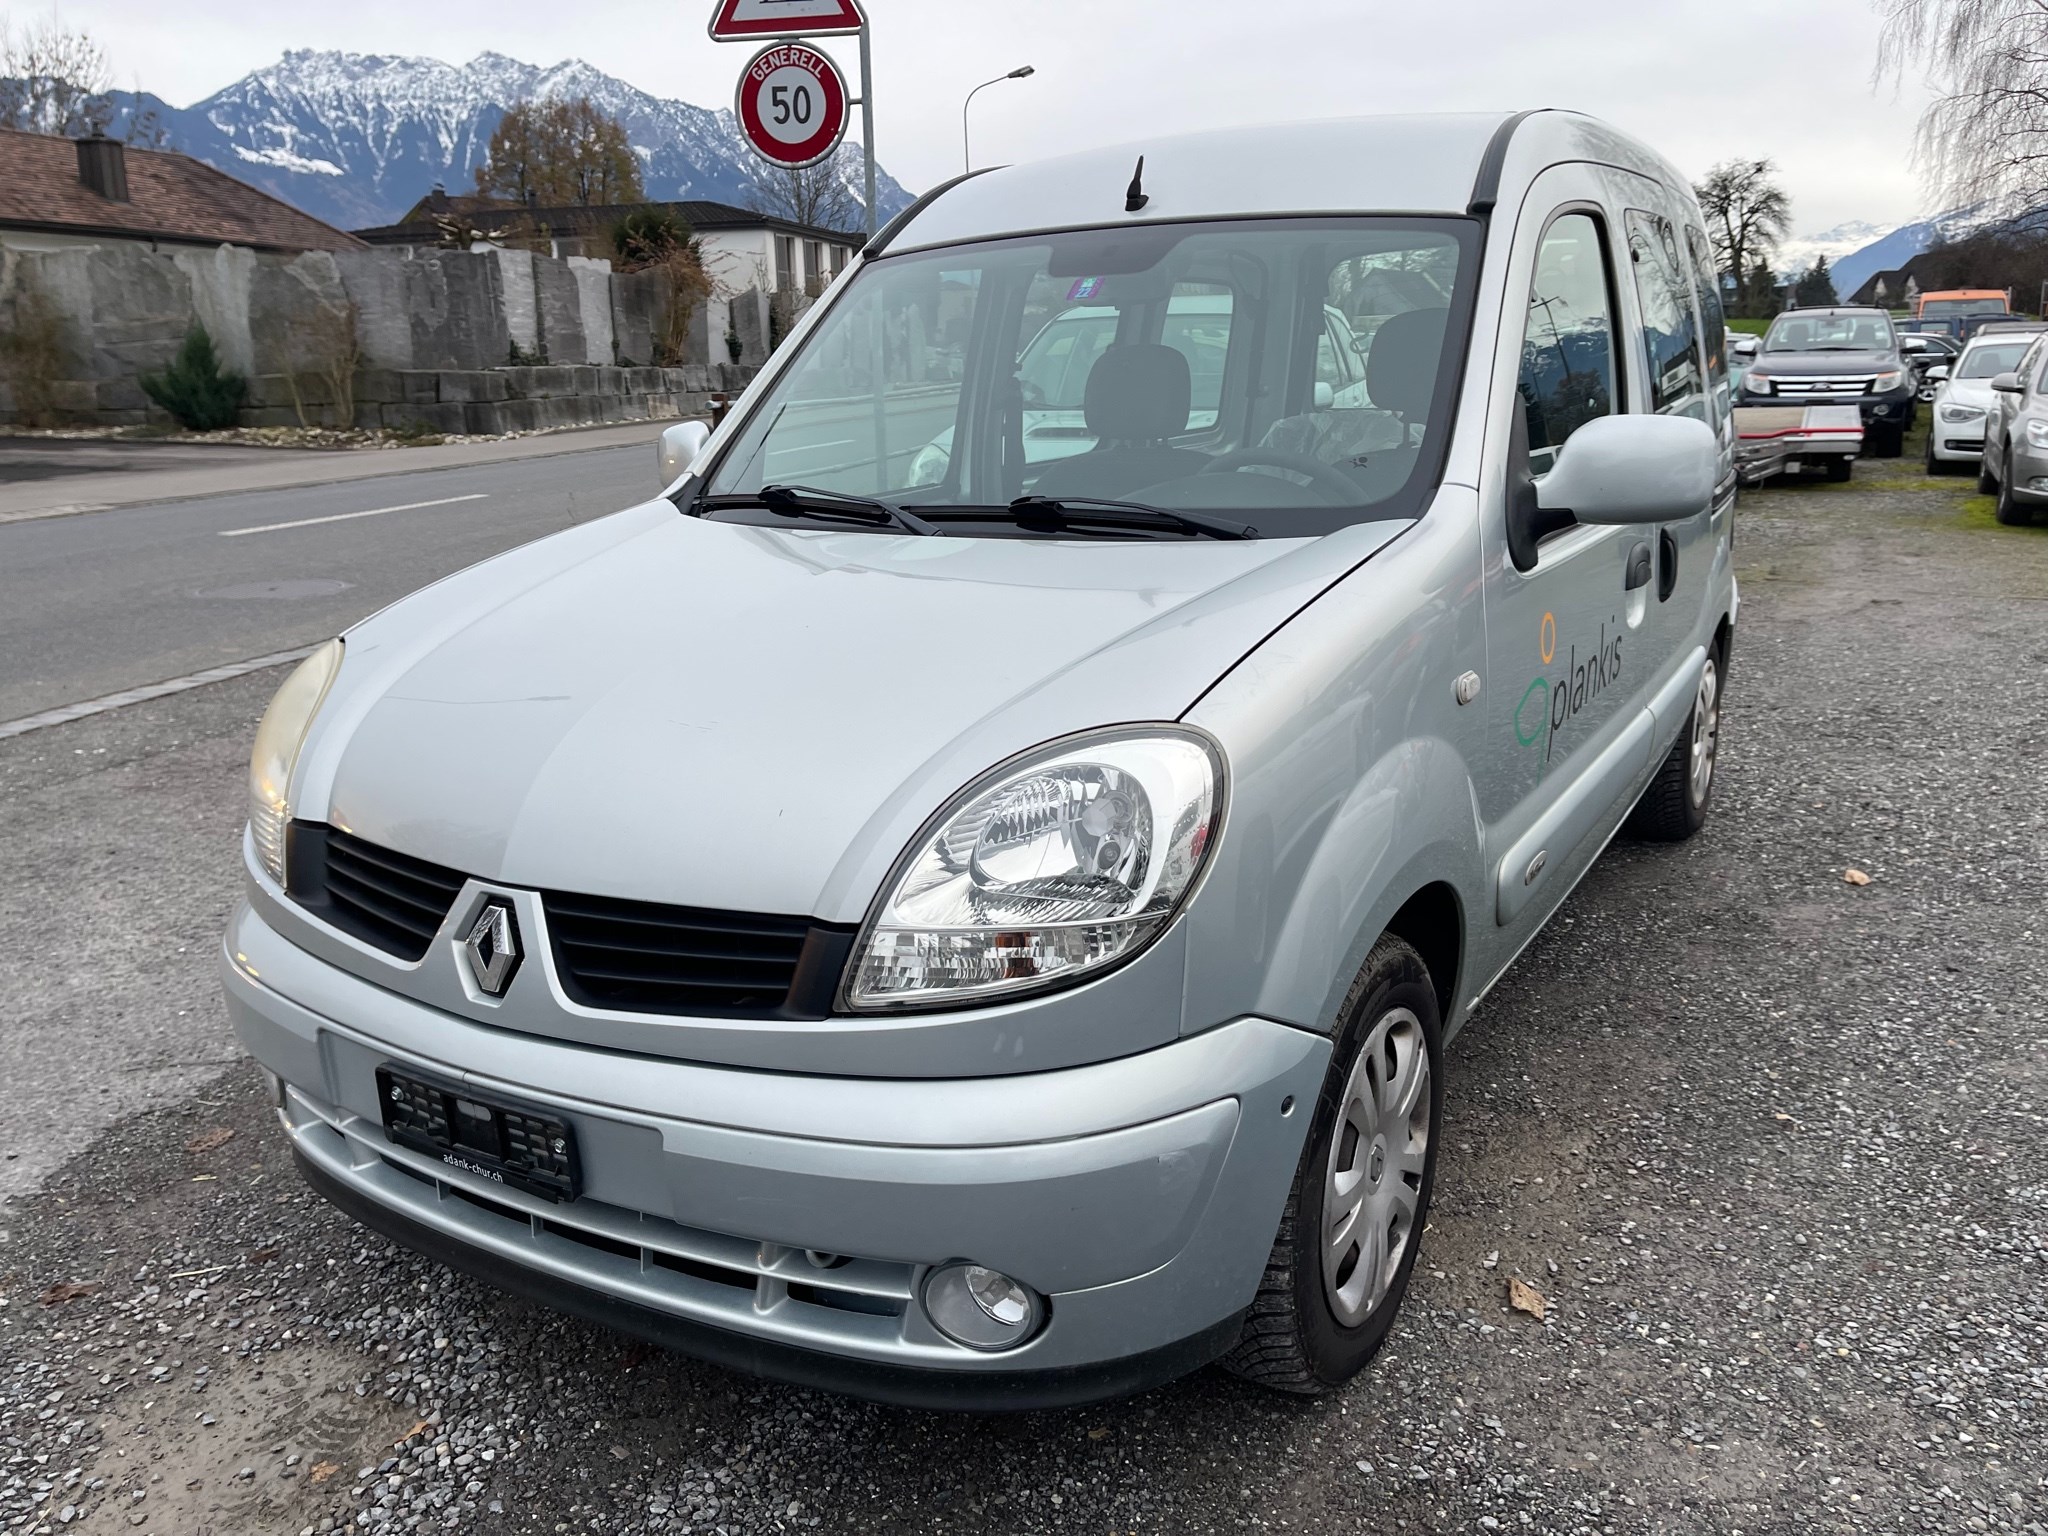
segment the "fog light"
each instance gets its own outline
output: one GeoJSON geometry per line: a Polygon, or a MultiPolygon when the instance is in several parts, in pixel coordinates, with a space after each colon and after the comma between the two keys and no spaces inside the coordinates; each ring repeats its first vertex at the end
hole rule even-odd
{"type": "Polygon", "coordinates": [[[975,1350],[992,1351],[1007,1349],[1025,1342],[1036,1330],[1043,1315],[1043,1302],[1032,1289],[990,1268],[972,1264],[950,1264],[933,1272],[924,1286],[924,1308],[936,1327],[952,1340],[975,1350]]]}
{"type": "Polygon", "coordinates": [[[2048,477],[2034,477],[2029,482],[2028,489],[2036,493],[2048,493],[2048,477]]]}

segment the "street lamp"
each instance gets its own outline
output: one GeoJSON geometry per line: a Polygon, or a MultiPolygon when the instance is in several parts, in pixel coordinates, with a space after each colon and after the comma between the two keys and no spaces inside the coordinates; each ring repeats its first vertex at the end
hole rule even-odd
{"type": "Polygon", "coordinates": [[[975,95],[981,90],[1005,80],[1022,80],[1035,74],[1035,67],[1026,65],[976,86],[967,95],[962,108],[964,170],[971,171],[971,150],[968,125],[968,109],[975,95]]]}

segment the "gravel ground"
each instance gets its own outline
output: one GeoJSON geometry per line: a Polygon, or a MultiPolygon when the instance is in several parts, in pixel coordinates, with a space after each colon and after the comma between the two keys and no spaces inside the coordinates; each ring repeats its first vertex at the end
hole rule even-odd
{"type": "MultiPolygon", "coordinates": [[[[300,1188],[245,1066],[124,1119],[0,1216],[0,1531],[776,1532],[1397,1530],[1423,1532],[2048,1532],[2048,1040],[2040,764],[2048,754],[2048,533],[1997,530],[1966,488],[1893,465],[1861,465],[1854,486],[1786,485],[1744,497],[1738,551],[1744,594],[1714,822],[1683,849],[1616,846],[1448,1053],[1448,1113],[1434,1218],[1406,1310],[1382,1359],[1344,1394],[1304,1406],[1207,1372],[1137,1400],[1077,1412],[985,1420],[886,1410],[734,1377],[504,1298],[369,1236],[300,1188]],[[1541,1321],[1504,1305],[1511,1276],[1545,1293],[1541,1321]]],[[[109,716],[0,747],[0,788],[72,783],[81,796],[151,776],[138,728],[109,716]]],[[[195,1054],[231,1055],[217,1007],[194,1032],[195,1054]]],[[[231,821],[240,783],[220,771],[206,814],[231,821]]],[[[221,756],[188,721],[186,765],[221,756]]],[[[245,729],[246,701],[228,699],[217,735],[245,729]]],[[[143,937],[187,916],[137,909],[143,937]]]]}

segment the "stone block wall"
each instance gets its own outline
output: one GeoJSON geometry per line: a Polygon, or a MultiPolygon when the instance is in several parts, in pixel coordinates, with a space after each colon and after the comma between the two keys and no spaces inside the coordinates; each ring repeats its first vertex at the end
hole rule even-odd
{"type": "MultiPolygon", "coordinates": [[[[749,321],[761,306],[758,294],[713,298],[693,316],[682,366],[654,369],[655,338],[667,332],[667,288],[658,274],[615,274],[603,263],[506,250],[276,254],[231,247],[150,249],[144,244],[117,242],[89,248],[29,252],[0,247],[0,327],[8,324],[18,296],[33,289],[50,300],[64,320],[63,358],[51,392],[66,423],[128,425],[163,419],[138,388],[141,374],[165,367],[195,322],[206,326],[226,367],[252,379],[246,425],[298,424],[291,388],[316,422],[331,420],[327,373],[342,329],[353,323],[360,426],[424,424],[445,431],[503,431],[522,425],[653,419],[699,410],[711,391],[737,392],[765,358],[765,334],[749,321]],[[735,324],[746,343],[738,370],[731,364],[725,334],[735,324]],[[549,367],[511,367],[516,345],[521,362],[544,357],[549,367]],[[487,372],[505,375],[502,383],[477,382],[487,372]]],[[[13,393],[0,378],[0,421],[13,420],[13,393]]]]}
{"type": "MultiPolygon", "coordinates": [[[[356,424],[366,428],[485,435],[610,422],[671,419],[708,414],[714,393],[736,397],[757,370],[749,366],[693,364],[675,368],[547,365],[488,369],[363,369],[353,377],[356,424]]],[[[296,426],[301,406],[315,422],[327,420],[332,391],[326,380],[264,373],[253,377],[243,423],[253,426],[296,426]],[[295,381],[300,401],[292,401],[295,381]]]]}

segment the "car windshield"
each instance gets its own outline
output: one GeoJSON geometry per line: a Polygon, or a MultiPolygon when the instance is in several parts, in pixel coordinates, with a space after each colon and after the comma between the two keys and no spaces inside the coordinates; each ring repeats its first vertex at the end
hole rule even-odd
{"type": "Polygon", "coordinates": [[[2028,339],[1974,345],[1964,353],[1956,369],[1955,377],[1959,379],[1987,379],[2016,369],[2032,341],[2028,339]]]}
{"type": "MultiPolygon", "coordinates": [[[[1478,226],[1464,219],[1299,217],[1079,231],[888,255],[869,263],[839,292],[711,472],[703,494],[731,499],[780,485],[889,501],[949,533],[1021,534],[1009,504],[1029,495],[1068,505],[1111,499],[1233,518],[1268,536],[1310,536],[1358,521],[1417,515],[1432,485],[1448,433],[1455,350],[1467,330],[1478,226]]],[[[729,499],[717,515],[741,515],[729,499]]]]}
{"type": "Polygon", "coordinates": [[[1771,327],[1764,345],[1765,352],[1843,351],[1890,351],[1896,345],[1888,316],[1874,313],[1824,314],[1790,314],[1779,317],[1771,327]]]}

